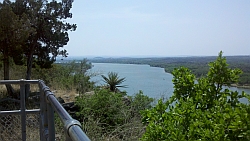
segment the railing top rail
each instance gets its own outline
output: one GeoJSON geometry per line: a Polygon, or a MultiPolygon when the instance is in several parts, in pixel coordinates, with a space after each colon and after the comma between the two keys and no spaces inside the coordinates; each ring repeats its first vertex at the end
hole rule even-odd
{"type": "Polygon", "coordinates": [[[18,80],[0,80],[0,84],[18,84],[22,83],[29,84],[38,84],[39,82],[39,80],[29,80],[22,79],[18,80]]]}
{"type": "Polygon", "coordinates": [[[69,137],[70,137],[72,141],[90,141],[90,140],[86,134],[82,131],[80,122],[72,118],[68,113],[62,106],[55,97],[53,93],[50,90],[45,84],[42,80],[39,80],[39,84],[40,88],[44,93],[44,97],[48,103],[50,103],[52,107],[58,115],[62,122],[63,122],[64,126],[65,129],[68,136],[69,137]]]}
{"type": "MultiPolygon", "coordinates": [[[[27,84],[38,84],[40,88],[40,92],[42,92],[40,96],[42,96],[45,101],[45,103],[52,105],[51,106],[54,110],[59,116],[64,125],[64,127],[66,131],[67,137],[71,138],[68,140],[76,141],[80,141],[78,140],[85,141],[90,141],[90,140],[86,134],[82,131],[80,122],[72,118],[68,113],[62,106],[58,101],[55,96],[54,93],[51,92],[48,86],[45,85],[44,81],[40,80],[29,80],[21,79],[19,80],[0,80],[0,85],[9,84],[18,84],[23,87],[19,89],[21,89],[25,86],[22,85],[27,84]]],[[[9,111],[0,112],[1,115],[8,114],[18,114],[22,112],[22,108],[21,110],[9,111]]],[[[40,106],[40,109],[34,110],[26,110],[23,112],[43,112],[40,106]]],[[[23,133],[25,134],[21,136],[25,137],[22,139],[26,139],[26,135],[25,132],[23,133]]],[[[24,131],[26,131],[26,129],[25,128],[21,130],[24,131]]],[[[22,92],[25,93],[25,91],[23,88],[22,92]]],[[[25,101],[23,101],[23,102],[25,106],[25,101]]],[[[24,127],[26,126],[22,126],[22,128],[24,127]]],[[[24,107],[23,107],[24,109],[26,108],[24,107]]]]}

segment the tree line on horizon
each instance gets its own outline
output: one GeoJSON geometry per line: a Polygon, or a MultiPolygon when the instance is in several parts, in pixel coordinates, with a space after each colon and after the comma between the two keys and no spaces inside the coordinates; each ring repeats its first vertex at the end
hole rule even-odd
{"type": "MultiPolygon", "coordinates": [[[[216,58],[216,56],[204,56],[202,57],[172,57],[142,58],[108,58],[94,59],[90,59],[91,62],[96,63],[115,63],[136,64],[147,64],[153,67],[159,67],[164,68],[166,72],[171,73],[176,68],[180,67],[184,67],[188,68],[194,73],[196,77],[200,77],[205,76],[209,68],[208,63],[213,62],[216,58]]],[[[230,68],[238,68],[242,70],[243,72],[240,76],[238,84],[240,86],[245,85],[250,86],[250,56],[225,56],[229,65],[230,68]]]]}

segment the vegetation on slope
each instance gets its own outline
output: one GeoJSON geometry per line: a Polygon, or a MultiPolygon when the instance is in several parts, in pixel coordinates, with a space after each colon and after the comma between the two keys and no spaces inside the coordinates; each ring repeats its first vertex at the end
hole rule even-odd
{"type": "Polygon", "coordinates": [[[141,121],[140,111],[151,107],[151,103],[153,99],[146,96],[142,93],[138,93],[133,96],[128,96],[124,97],[122,93],[115,93],[107,89],[99,89],[94,91],[94,95],[82,95],[77,98],[76,102],[79,107],[80,105],[80,109],[77,115],[82,118],[80,119],[83,124],[83,128],[88,136],[93,140],[137,140],[141,137],[144,132],[144,126],[141,121]]]}

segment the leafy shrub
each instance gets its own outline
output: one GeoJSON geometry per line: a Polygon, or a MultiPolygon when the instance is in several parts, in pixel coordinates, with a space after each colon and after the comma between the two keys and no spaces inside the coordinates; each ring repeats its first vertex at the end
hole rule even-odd
{"type": "Polygon", "coordinates": [[[151,105],[154,99],[149,97],[145,95],[144,95],[142,91],[138,91],[140,92],[136,94],[132,97],[132,104],[131,102],[132,112],[136,115],[134,116],[139,116],[141,111],[148,109],[150,109],[152,105],[151,105]]]}
{"type": "Polygon", "coordinates": [[[228,86],[232,83],[237,83],[241,71],[237,69],[232,69],[228,68],[228,64],[226,62],[226,58],[222,57],[222,53],[221,51],[217,59],[217,60],[209,64],[210,68],[207,76],[199,79],[195,83],[196,77],[187,69],[182,67],[173,71],[174,94],[168,101],[164,102],[161,99],[156,106],[149,110],[145,110],[142,114],[143,122],[147,124],[146,131],[141,139],[144,140],[218,140],[250,140],[250,108],[249,103],[245,104],[239,101],[240,98],[247,98],[250,102],[250,96],[244,93],[240,94],[236,91],[232,91],[222,86],[228,86]]]}
{"type": "Polygon", "coordinates": [[[82,120],[84,129],[89,137],[94,140],[104,140],[113,138],[115,140],[134,140],[139,138],[144,132],[144,127],[141,121],[140,111],[151,107],[151,103],[153,99],[147,96],[143,95],[142,91],[141,91],[133,96],[124,96],[124,93],[113,92],[108,89],[99,89],[94,92],[94,94],[86,94],[82,95],[77,98],[76,103],[80,108],[80,110],[77,114],[82,120]]]}
{"type": "Polygon", "coordinates": [[[77,98],[76,103],[81,109],[77,114],[78,116],[83,117],[83,120],[93,119],[98,120],[99,124],[99,125],[104,128],[102,129],[109,130],[116,126],[124,123],[125,119],[128,114],[128,108],[124,105],[122,100],[121,95],[108,91],[110,90],[103,89],[102,90],[98,90],[94,92],[96,93],[92,95],[81,95],[83,96],[77,98]]]}

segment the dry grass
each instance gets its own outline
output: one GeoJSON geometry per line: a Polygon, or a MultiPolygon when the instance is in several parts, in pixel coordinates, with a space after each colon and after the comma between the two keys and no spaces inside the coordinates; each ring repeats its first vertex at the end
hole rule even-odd
{"type": "MultiPolygon", "coordinates": [[[[75,101],[75,97],[79,96],[75,90],[65,90],[61,89],[59,90],[55,90],[51,89],[51,90],[55,95],[56,97],[60,97],[64,99],[65,102],[70,102],[75,101]]],[[[7,93],[5,85],[0,85],[0,99],[3,98],[7,97],[7,93]]],[[[38,92],[40,91],[38,85],[39,84],[31,84],[30,87],[31,93],[34,92],[38,92]]],[[[20,85],[15,85],[17,84],[13,85],[12,83],[12,87],[14,88],[15,92],[19,92],[20,90],[20,85]]]]}
{"type": "Polygon", "coordinates": [[[86,123],[83,125],[84,129],[85,130],[88,137],[93,141],[138,141],[140,137],[141,138],[145,131],[145,126],[141,123],[139,119],[134,118],[128,122],[122,125],[118,126],[113,130],[111,131],[105,131],[107,132],[103,133],[102,134],[103,130],[99,125],[98,121],[91,119],[86,123]]]}
{"type": "Polygon", "coordinates": [[[67,90],[53,90],[55,91],[51,91],[55,94],[55,97],[59,97],[63,98],[65,102],[71,102],[75,101],[75,97],[79,96],[79,94],[77,94],[77,92],[70,90],[71,91],[67,90]]]}

